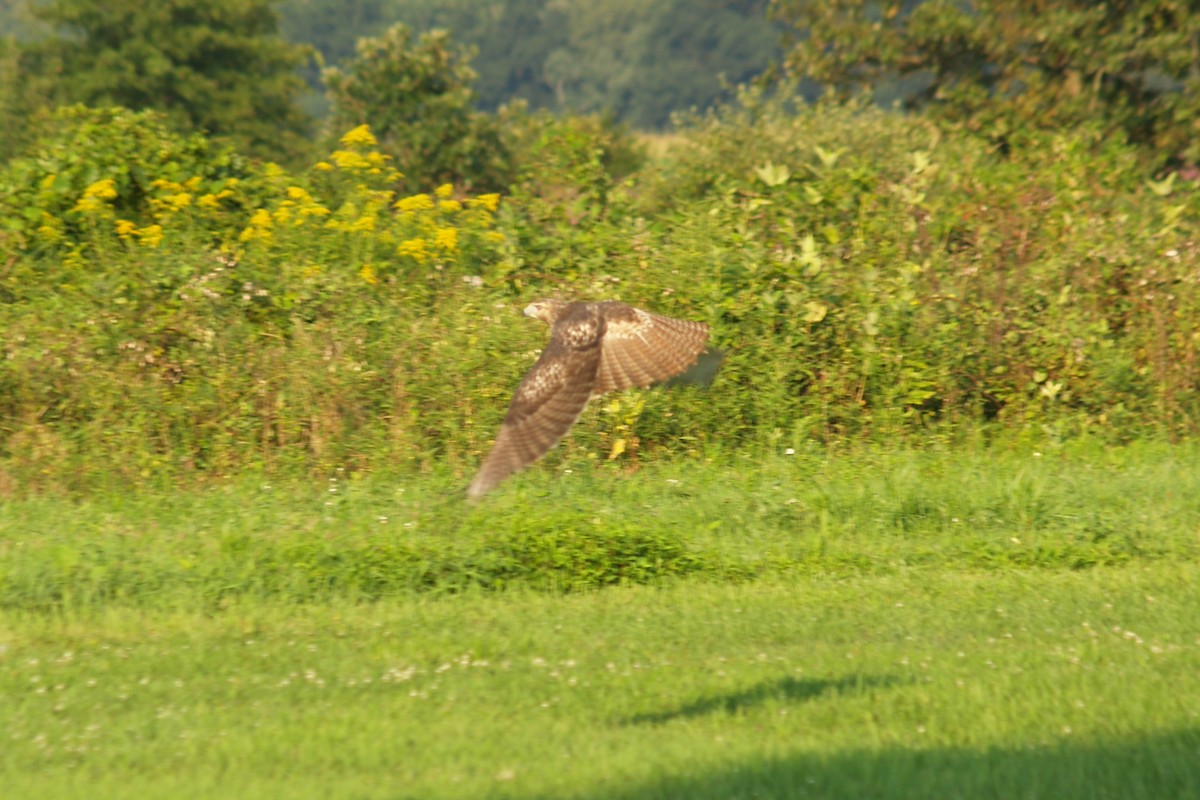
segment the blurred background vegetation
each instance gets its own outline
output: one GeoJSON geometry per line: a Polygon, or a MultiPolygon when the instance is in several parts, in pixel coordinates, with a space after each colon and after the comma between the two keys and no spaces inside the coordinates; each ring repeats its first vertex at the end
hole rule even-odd
{"type": "Polygon", "coordinates": [[[862,439],[1022,438],[1042,442],[1191,437],[1200,423],[1200,188],[1200,16],[1174,0],[1128,4],[1058,3],[1046,11],[1016,0],[897,2],[474,0],[203,0],[2,0],[0,25],[0,496],[105,484],[175,483],[240,472],[448,468],[465,476],[486,449],[515,384],[546,336],[515,312],[533,296],[616,298],[708,322],[727,359],[714,387],[618,396],[590,407],[569,443],[550,457],[632,470],[646,454],[709,455],[862,439]]]}

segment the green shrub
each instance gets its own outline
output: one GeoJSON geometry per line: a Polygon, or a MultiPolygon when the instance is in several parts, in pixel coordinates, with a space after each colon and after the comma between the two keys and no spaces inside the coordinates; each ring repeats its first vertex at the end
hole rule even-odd
{"type": "Polygon", "coordinates": [[[551,464],[573,459],[620,471],[660,452],[691,455],[860,437],[889,439],[988,423],[1032,438],[1184,436],[1197,430],[1198,404],[1197,186],[1179,178],[1151,181],[1135,151],[1089,127],[1018,135],[1003,158],[974,137],[946,133],[919,119],[858,107],[795,109],[787,96],[749,93],[736,105],[687,123],[669,152],[622,180],[609,164],[614,141],[587,121],[525,120],[521,177],[510,196],[465,196],[446,183],[427,194],[396,196],[397,169],[365,126],[347,132],[327,159],[302,172],[248,165],[200,140],[172,138],[150,117],[114,112],[67,112],[60,136],[0,171],[0,216],[6,227],[0,271],[0,328],[6,331],[0,379],[0,492],[81,487],[103,480],[154,482],[254,469],[300,471],[446,465],[465,477],[486,450],[517,382],[545,342],[545,327],[519,318],[517,309],[540,295],[622,299],[666,314],[708,321],[725,359],[714,385],[618,395],[590,405],[551,464]]]}

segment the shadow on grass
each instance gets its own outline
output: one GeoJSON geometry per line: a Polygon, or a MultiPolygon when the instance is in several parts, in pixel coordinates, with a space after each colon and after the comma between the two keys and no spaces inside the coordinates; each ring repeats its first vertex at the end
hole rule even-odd
{"type": "Polygon", "coordinates": [[[1023,748],[859,749],[828,755],[798,753],[788,758],[755,760],[702,771],[680,764],[679,773],[633,786],[608,786],[602,791],[572,795],[579,800],[646,800],[684,798],[695,800],[822,798],[826,800],[925,800],[929,798],[969,798],[973,800],[1190,800],[1200,797],[1200,730],[1195,728],[1121,740],[1079,741],[1064,739],[1055,743],[1023,748]]]}
{"type": "Polygon", "coordinates": [[[661,724],[680,719],[688,719],[716,713],[733,714],[771,700],[787,702],[802,702],[830,692],[860,691],[864,689],[889,686],[895,683],[894,679],[885,677],[848,676],[835,680],[786,677],[780,680],[761,683],[743,691],[698,700],[684,704],[676,708],[655,712],[638,714],[620,721],[624,724],[661,724]]]}

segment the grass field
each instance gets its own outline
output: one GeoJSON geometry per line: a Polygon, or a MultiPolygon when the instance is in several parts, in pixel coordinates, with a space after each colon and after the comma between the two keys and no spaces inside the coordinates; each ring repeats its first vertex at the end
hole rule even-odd
{"type": "Polygon", "coordinates": [[[246,482],[175,494],[11,501],[0,507],[0,779],[5,797],[718,798],[744,797],[1192,798],[1200,793],[1200,450],[1142,446],[1120,449],[812,453],[654,465],[631,475],[560,463],[521,477],[474,510],[459,502],[459,479],[333,479],[319,486],[246,482]]]}

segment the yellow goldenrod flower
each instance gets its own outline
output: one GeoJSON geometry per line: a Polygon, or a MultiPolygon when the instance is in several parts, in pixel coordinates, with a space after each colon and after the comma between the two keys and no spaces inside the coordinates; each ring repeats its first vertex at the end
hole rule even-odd
{"type": "Polygon", "coordinates": [[[131,234],[135,234],[138,230],[136,224],[130,220],[120,219],[115,221],[115,229],[118,236],[123,239],[127,239],[131,234]]]}
{"type": "Polygon", "coordinates": [[[434,208],[434,204],[431,198],[426,194],[419,194],[403,198],[395,203],[394,208],[399,211],[406,212],[430,209],[434,208]]]}
{"type": "Polygon", "coordinates": [[[40,188],[45,189],[51,188],[57,178],[57,173],[52,173],[43,178],[40,184],[40,188]]]}
{"type": "Polygon", "coordinates": [[[89,213],[101,210],[105,206],[103,201],[113,199],[117,197],[114,179],[103,179],[93,183],[86,188],[72,210],[89,213]]]}
{"type": "Polygon", "coordinates": [[[376,209],[381,211],[387,208],[394,196],[394,192],[390,190],[376,190],[369,193],[370,202],[376,209]]]}
{"type": "Polygon", "coordinates": [[[301,217],[320,216],[324,216],[331,213],[329,209],[319,205],[314,204],[312,205],[303,207],[299,213],[301,217]]]}
{"type": "Polygon", "coordinates": [[[268,228],[246,227],[238,237],[240,242],[248,242],[256,240],[268,241],[273,238],[272,230],[268,228]]]}
{"type": "Polygon", "coordinates": [[[470,204],[482,206],[488,210],[493,212],[497,209],[500,198],[500,194],[492,193],[481,195],[467,202],[470,204]]]}
{"type": "Polygon", "coordinates": [[[57,225],[51,224],[43,224],[37,228],[37,233],[39,237],[51,243],[60,241],[63,237],[63,232],[57,225]]]}
{"type": "Polygon", "coordinates": [[[170,205],[177,211],[181,210],[191,204],[192,195],[186,192],[181,192],[165,198],[166,202],[170,205]]]}
{"type": "Polygon", "coordinates": [[[86,197],[97,197],[106,200],[111,200],[116,197],[116,182],[111,178],[107,178],[101,181],[97,181],[83,191],[86,197]]]}
{"type": "Polygon", "coordinates": [[[457,229],[452,227],[444,227],[435,229],[434,242],[437,247],[448,252],[454,252],[457,248],[457,229]]]}
{"type": "Polygon", "coordinates": [[[429,257],[427,243],[424,239],[418,238],[403,241],[397,248],[397,252],[403,256],[409,256],[419,262],[425,262],[429,257]]]}
{"type": "Polygon", "coordinates": [[[287,190],[287,196],[293,200],[300,201],[312,200],[310,194],[303,188],[295,186],[290,186],[287,190]]]}
{"type": "Polygon", "coordinates": [[[443,200],[438,203],[439,210],[450,212],[456,212],[462,210],[462,205],[458,201],[452,200],[443,200]]]}
{"type": "Polygon", "coordinates": [[[260,208],[255,211],[250,220],[248,225],[239,236],[239,240],[244,242],[255,240],[268,240],[272,238],[272,230],[273,222],[271,214],[265,209],[260,208]]]}
{"type": "Polygon", "coordinates": [[[371,264],[364,264],[360,269],[359,274],[366,283],[373,285],[377,283],[377,276],[371,264]]]}
{"type": "Polygon", "coordinates": [[[104,207],[103,202],[95,197],[88,196],[84,196],[72,207],[71,212],[91,213],[101,211],[104,207]]]}
{"type": "Polygon", "coordinates": [[[321,171],[328,171],[334,169],[333,165],[325,161],[321,161],[314,165],[314,169],[321,171]]]}
{"type": "Polygon", "coordinates": [[[144,246],[152,248],[157,248],[160,244],[163,238],[163,229],[161,225],[155,224],[139,229],[135,232],[139,239],[140,243],[144,246]]]}
{"type": "Polygon", "coordinates": [[[347,230],[351,232],[357,232],[374,231],[376,224],[376,220],[375,216],[365,215],[356,220],[347,227],[347,230]]]}
{"type": "Polygon", "coordinates": [[[220,209],[220,203],[218,195],[208,193],[197,198],[197,206],[204,208],[220,209]]]}
{"type": "Polygon", "coordinates": [[[367,161],[377,168],[385,164],[391,158],[377,151],[373,151],[366,154],[367,161]]]}
{"type": "Polygon", "coordinates": [[[194,193],[201,187],[202,179],[198,176],[194,176],[183,183],[183,188],[192,193],[194,193]]]}
{"type": "Polygon", "coordinates": [[[435,191],[436,195],[441,198],[449,198],[453,193],[453,186],[447,183],[439,186],[435,191]]]}
{"type": "Polygon", "coordinates": [[[369,125],[363,124],[349,131],[340,138],[340,143],[344,146],[362,145],[372,147],[376,145],[377,141],[371,132],[369,125]]]}
{"type": "Polygon", "coordinates": [[[371,165],[363,155],[356,152],[344,150],[339,150],[332,153],[330,157],[339,168],[349,170],[362,170],[369,169],[371,165]]]}

